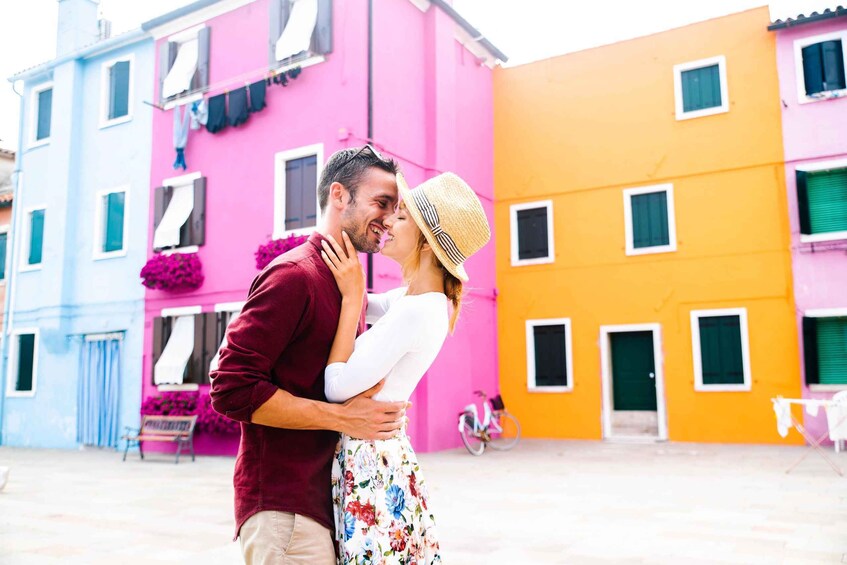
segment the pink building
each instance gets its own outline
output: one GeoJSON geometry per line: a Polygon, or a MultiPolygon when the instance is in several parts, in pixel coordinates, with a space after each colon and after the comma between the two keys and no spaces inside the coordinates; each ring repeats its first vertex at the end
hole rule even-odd
{"type": "MultiPolygon", "coordinates": [[[[836,391],[847,390],[847,262],[844,257],[847,246],[847,98],[845,63],[847,59],[847,10],[840,8],[777,21],[769,27],[776,35],[785,153],[785,167],[798,329],[803,353],[804,396],[811,398],[830,398],[836,391]]],[[[827,431],[825,417],[822,412],[816,418],[806,414],[806,424],[815,436],[827,431]]]]}
{"type": "MultiPolygon", "coordinates": [[[[206,280],[197,290],[186,292],[148,291],[146,300],[143,398],[165,390],[199,390],[202,398],[208,389],[208,369],[229,321],[242,305],[257,270],[254,255],[258,247],[272,239],[311,232],[318,220],[315,189],[324,162],[334,151],[370,142],[399,162],[410,183],[417,183],[442,171],[453,170],[475,187],[491,218],[493,189],[493,132],[491,67],[506,58],[442,0],[295,0],[205,0],[151,21],[142,26],[156,38],[157,60],[154,99],[162,109],[154,114],[152,140],[150,257],[156,248],[198,254],[206,280]],[[188,168],[175,171],[175,106],[183,111],[202,99],[209,111],[207,126],[189,130],[183,154],[188,168]],[[216,106],[225,98],[236,123],[214,133],[216,106]],[[263,97],[267,107],[249,114],[245,109],[263,97]]],[[[460,325],[415,393],[409,432],[417,449],[427,451],[457,446],[456,415],[478,389],[497,389],[494,265],[494,242],[468,262],[472,285],[460,325]]],[[[399,286],[399,271],[393,263],[376,255],[369,278],[376,292],[399,286]]],[[[200,433],[195,444],[200,453],[235,454],[238,437],[200,433]]]]}

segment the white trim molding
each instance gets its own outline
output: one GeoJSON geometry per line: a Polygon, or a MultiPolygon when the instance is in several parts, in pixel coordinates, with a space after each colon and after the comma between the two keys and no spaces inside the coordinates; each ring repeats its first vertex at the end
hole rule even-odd
{"type": "Polygon", "coordinates": [[[128,251],[127,243],[129,224],[129,203],[130,189],[129,185],[124,185],[116,188],[103,190],[97,192],[95,198],[95,214],[93,248],[93,260],[100,260],[126,256],[128,251]],[[104,219],[106,211],[104,208],[104,199],[110,194],[122,193],[124,193],[123,228],[122,248],[118,250],[107,252],[103,251],[106,225],[104,219]]]}
{"type": "Polygon", "coordinates": [[[99,116],[99,128],[102,129],[128,122],[133,119],[134,99],[135,54],[131,53],[111,60],[101,63],[100,111],[99,116]],[[127,114],[113,119],[109,119],[109,112],[111,104],[111,99],[110,95],[111,89],[111,68],[116,64],[122,62],[129,62],[129,75],[127,99],[127,114]]]}
{"type": "Polygon", "coordinates": [[[702,392],[751,392],[752,384],[749,339],[747,308],[730,308],[723,309],[691,310],[690,315],[692,339],[692,354],[695,378],[695,391],[702,392]],[[703,383],[699,322],[700,318],[709,317],[721,317],[724,316],[739,316],[742,359],[742,366],[744,374],[744,382],[740,384],[722,384],[712,385],[703,383]]]}
{"type": "Polygon", "coordinates": [[[664,386],[664,360],[662,350],[662,340],[661,325],[657,323],[647,323],[645,324],[610,325],[600,326],[600,338],[602,405],[602,433],[604,439],[611,439],[619,437],[614,434],[612,416],[614,411],[613,390],[613,379],[611,355],[611,333],[621,333],[651,331],[653,339],[653,352],[655,371],[655,378],[657,409],[658,440],[668,440],[667,415],[664,386]]]}
{"type": "Polygon", "coordinates": [[[673,67],[674,77],[675,111],[677,120],[684,120],[724,113],[729,111],[728,91],[726,69],[726,58],[723,54],[714,57],[678,64],[673,67]],[[681,76],[683,72],[711,66],[718,64],[721,96],[721,105],[704,109],[685,112],[684,105],[681,76]]]}
{"type": "Polygon", "coordinates": [[[6,397],[31,398],[35,396],[37,387],[38,365],[39,335],[39,328],[35,327],[13,329],[10,333],[11,340],[10,345],[7,385],[5,393],[6,397]],[[18,352],[19,336],[34,334],[32,385],[31,390],[27,391],[16,390],[17,383],[18,359],[18,352]]]}
{"type": "Polygon", "coordinates": [[[46,235],[46,224],[47,218],[46,213],[47,205],[36,205],[22,209],[24,222],[21,227],[20,252],[20,259],[18,267],[18,272],[29,272],[41,270],[44,262],[44,255],[46,235]],[[39,210],[44,210],[44,226],[42,234],[42,253],[41,262],[34,264],[29,264],[28,262],[32,241],[32,213],[39,210]]]}
{"type": "Polygon", "coordinates": [[[536,319],[526,320],[526,350],[527,372],[527,387],[530,392],[551,393],[572,392],[574,387],[573,374],[573,363],[572,326],[570,318],[553,318],[549,319],[536,319]],[[536,384],[535,350],[534,328],[540,326],[563,326],[565,331],[566,381],[565,386],[541,386],[536,384]]]}
{"type": "Polygon", "coordinates": [[[319,184],[324,164],[324,147],[323,143],[320,143],[278,152],[274,155],[274,192],[273,225],[273,238],[277,239],[295,235],[310,235],[321,222],[322,216],[319,199],[319,184]],[[316,217],[315,226],[290,230],[285,230],[285,211],[286,189],[285,183],[286,175],[286,161],[315,156],[317,161],[316,174],[316,217]]]}
{"type": "Polygon", "coordinates": [[[241,311],[246,303],[245,301],[238,302],[218,303],[214,305],[214,312],[234,312],[241,311]]]}
{"type": "Polygon", "coordinates": [[[202,313],[202,307],[198,305],[196,306],[162,308],[160,315],[162,317],[175,317],[193,315],[197,315],[202,313]]]}
{"type": "Polygon", "coordinates": [[[677,242],[675,216],[674,193],[673,184],[664,184],[624,189],[623,191],[625,222],[626,252],[627,256],[672,252],[677,251],[677,242]],[[633,196],[656,193],[665,192],[667,204],[668,244],[658,246],[635,248],[634,243],[634,236],[631,200],[633,196]]]}
{"type": "MultiPolygon", "coordinates": [[[[822,172],[833,171],[841,169],[847,169],[847,159],[838,159],[808,163],[799,164],[795,166],[795,172],[822,172]]],[[[801,243],[814,243],[843,240],[847,238],[847,231],[839,231],[835,232],[826,232],[815,234],[800,234],[800,239],[801,243]]],[[[843,45],[847,44],[847,39],[841,44],[843,45]]]]}
{"type": "Polygon", "coordinates": [[[803,313],[804,317],[819,318],[847,317],[847,307],[843,307],[841,308],[810,309],[803,313]]]}
{"type": "Polygon", "coordinates": [[[185,15],[152,28],[146,31],[156,40],[173,35],[178,35],[180,31],[202,24],[207,21],[224,14],[254,2],[256,0],[223,0],[190,12],[185,15]]]}
{"type": "Polygon", "coordinates": [[[555,259],[555,246],[553,212],[553,200],[544,200],[510,205],[510,250],[511,266],[523,266],[554,263],[555,259]],[[546,208],[547,214],[547,240],[548,252],[547,256],[543,257],[519,260],[518,222],[517,217],[519,211],[539,208],[546,208]]]}
{"type": "Polygon", "coordinates": [[[51,114],[50,135],[40,140],[36,139],[38,123],[38,118],[40,111],[40,107],[38,99],[38,95],[42,92],[53,89],[54,83],[51,81],[34,86],[31,90],[28,117],[28,142],[27,149],[31,149],[43,146],[49,143],[53,134],[52,120],[53,122],[52,103],[51,97],[51,114]]]}
{"type": "MultiPolygon", "coordinates": [[[[847,95],[847,88],[843,89],[826,91],[810,96],[806,94],[805,87],[805,78],[802,53],[803,48],[812,45],[826,41],[841,40],[843,60],[846,67],[847,65],[847,30],[840,30],[835,32],[797,39],[794,43],[795,81],[796,82],[797,98],[799,104],[805,104],[842,97],[847,95]]],[[[845,68],[845,74],[847,77],[847,68],[845,68]]]]}

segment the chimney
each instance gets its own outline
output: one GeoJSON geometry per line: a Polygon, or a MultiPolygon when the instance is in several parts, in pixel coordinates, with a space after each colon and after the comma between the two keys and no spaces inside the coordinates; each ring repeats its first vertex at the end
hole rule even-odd
{"type": "Polygon", "coordinates": [[[112,23],[110,20],[104,19],[98,19],[98,31],[99,29],[98,39],[101,40],[109,39],[111,37],[112,23]]]}
{"type": "Polygon", "coordinates": [[[58,0],[57,58],[74,52],[97,41],[100,35],[98,19],[99,0],[58,0]]]}

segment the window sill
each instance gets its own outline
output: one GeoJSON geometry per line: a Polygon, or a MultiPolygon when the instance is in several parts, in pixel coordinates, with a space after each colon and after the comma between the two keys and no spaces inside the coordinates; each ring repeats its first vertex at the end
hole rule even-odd
{"type": "Polygon", "coordinates": [[[573,386],[528,386],[528,392],[533,393],[568,393],[573,392],[573,386]]]}
{"type": "Polygon", "coordinates": [[[746,384],[742,385],[707,385],[699,384],[695,386],[695,392],[751,392],[751,386],[746,384]]]}
{"type": "Polygon", "coordinates": [[[809,391],[814,392],[838,392],[847,390],[847,383],[843,384],[816,384],[808,385],[809,391]]]}
{"type": "Polygon", "coordinates": [[[664,245],[662,246],[647,247],[641,248],[628,247],[626,251],[626,256],[633,256],[666,253],[676,252],[677,250],[676,245],[664,245]]]}
{"type": "Polygon", "coordinates": [[[279,73],[287,71],[291,69],[299,67],[304,68],[316,65],[325,62],[326,58],[324,55],[312,55],[304,59],[284,64],[274,69],[275,72],[279,73]]]}
{"type": "Polygon", "coordinates": [[[839,90],[826,91],[810,95],[805,95],[798,99],[799,104],[803,104],[826,101],[842,98],[847,96],[847,89],[841,89],[839,90]]]}
{"type": "Polygon", "coordinates": [[[168,385],[162,384],[164,385],[157,385],[157,390],[160,392],[182,392],[180,391],[188,392],[195,391],[199,390],[199,384],[172,384],[168,385]]]}
{"type": "Polygon", "coordinates": [[[195,246],[188,246],[176,248],[168,248],[159,250],[160,253],[164,255],[169,255],[179,253],[183,254],[196,253],[199,251],[199,246],[193,245],[195,246]]]}
{"type": "Polygon", "coordinates": [[[93,257],[94,261],[106,260],[116,258],[125,257],[127,254],[127,249],[126,248],[111,252],[103,252],[95,253],[93,257]]]}
{"type": "Polygon", "coordinates": [[[38,263],[40,264],[28,265],[24,265],[19,268],[19,273],[28,272],[40,271],[42,268],[43,263],[38,263]]]}
{"type": "Polygon", "coordinates": [[[99,124],[99,129],[105,129],[132,121],[133,117],[132,114],[128,114],[128,115],[117,118],[111,120],[103,121],[99,124]]]}
{"type": "Polygon", "coordinates": [[[728,113],[729,109],[728,105],[723,105],[710,108],[685,112],[678,112],[676,115],[676,120],[680,121],[715,115],[724,113],[728,113]]]}
{"type": "Polygon", "coordinates": [[[521,260],[513,257],[511,261],[511,266],[516,267],[536,265],[549,264],[554,263],[555,259],[554,257],[549,256],[547,257],[536,258],[530,259],[521,260]]]}
{"type": "Polygon", "coordinates": [[[36,395],[34,390],[32,391],[6,391],[6,398],[32,398],[36,395]]]}
{"type": "Polygon", "coordinates": [[[293,236],[309,236],[316,231],[317,227],[313,226],[314,227],[303,228],[292,230],[280,232],[275,232],[272,236],[273,239],[284,239],[293,236]]]}
{"type": "Polygon", "coordinates": [[[38,140],[34,140],[29,143],[27,150],[35,149],[50,144],[50,137],[44,139],[38,140]]]}
{"type": "Polygon", "coordinates": [[[801,243],[814,243],[834,241],[847,240],[847,231],[841,231],[837,232],[830,232],[826,233],[801,235],[800,238],[801,243]]]}

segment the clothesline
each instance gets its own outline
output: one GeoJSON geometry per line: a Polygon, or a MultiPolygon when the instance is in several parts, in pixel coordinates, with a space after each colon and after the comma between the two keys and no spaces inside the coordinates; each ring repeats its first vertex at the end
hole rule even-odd
{"type": "MultiPolygon", "coordinates": [[[[192,92],[170,101],[175,103],[177,106],[185,104],[195,100],[198,94],[208,97],[222,92],[227,93],[229,88],[222,88],[238,84],[243,81],[245,86],[249,86],[250,82],[255,82],[260,76],[262,81],[277,76],[290,70],[297,67],[307,67],[320,62],[317,58],[311,58],[298,63],[292,62],[278,67],[271,65],[254,69],[207,86],[203,90],[192,92]]],[[[164,106],[144,100],[143,103],[151,106],[161,111],[168,111],[164,106]]]]}

